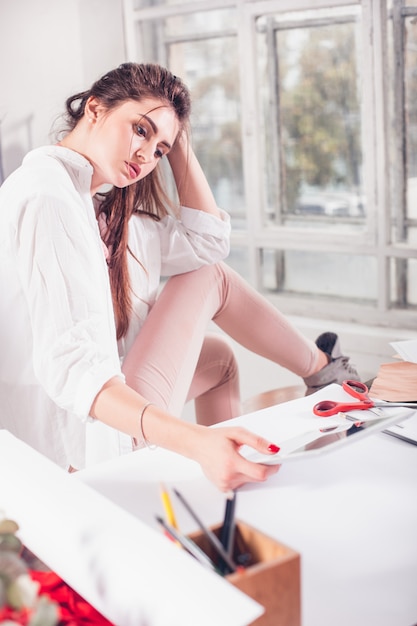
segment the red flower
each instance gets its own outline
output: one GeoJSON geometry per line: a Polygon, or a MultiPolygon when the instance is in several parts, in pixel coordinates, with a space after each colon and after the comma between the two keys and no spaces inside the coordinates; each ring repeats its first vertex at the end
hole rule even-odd
{"type": "MultiPolygon", "coordinates": [[[[30,573],[32,579],[40,583],[39,595],[47,595],[51,601],[55,602],[59,605],[60,611],[60,619],[59,626],[115,626],[89,604],[75,591],[70,587],[58,576],[54,572],[32,571],[30,573]]],[[[17,622],[19,623],[26,624],[26,622],[17,622]]]]}
{"type": "Polygon", "coordinates": [[[0,607],[0,623],[7,620],[13,621],[23,626],[27,626],[29,619],[31,615],[32,611],[26,608],[19,610],[12,609],[6,606],[2,606],[4,607],[0,607]]]}

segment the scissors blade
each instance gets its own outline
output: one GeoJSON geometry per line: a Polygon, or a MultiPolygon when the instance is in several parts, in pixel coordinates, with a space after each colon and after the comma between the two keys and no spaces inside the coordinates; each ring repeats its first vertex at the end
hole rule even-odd
{"type": "Polygon", "coordinates": [[[373,407],[387,408],[392,407],[396,407],[413,408],[417,409],[417,403],[409,402],[378,402],[377,401],[373,402],[373,407]]]}

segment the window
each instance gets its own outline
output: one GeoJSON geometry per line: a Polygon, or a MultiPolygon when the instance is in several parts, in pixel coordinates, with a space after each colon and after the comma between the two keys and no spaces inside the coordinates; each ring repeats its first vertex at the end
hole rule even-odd
{"type": "MultiPolygon", "coordinates": [[[[283,20],[279,13],[256,19],[258,69],[263,153],[265,157],[265,219],[273,222],[298,224],[323,215],[322,225],[331,225],[335,222],[327,220],[328,216],[339,218],[363,217],[365,211],[362,186],[361,105],[361,78],[360,13],[357,6],[347,12],[326,10],[286,15],[283,20]]],[[[344,220],[349,228],[358,224],[358,220],[344,220]]]]}
{"type": "Polygon", "coordinates": [[[232,249],[228,262],[285,312],[345,320],[415,328],[417,314],[417,1],[395,0],[334,1],[306,0],[207,0],[199,2],[184,0],[124,0],[129,59],[160,62],[185,79],[193,96],[193,144],[219,204],[232,215],[232,249]]]}

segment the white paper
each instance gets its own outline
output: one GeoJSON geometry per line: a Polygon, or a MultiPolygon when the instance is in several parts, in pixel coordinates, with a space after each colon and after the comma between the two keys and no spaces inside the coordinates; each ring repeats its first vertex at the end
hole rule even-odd
{"type": "Polygon", "coordinates": [[[417,339],[409,340],[394,342],[389,343],[403,360],[408,362],[417,363],[417,339]]]}
{"type": "Polygon", "coordinates": [[[205,568],[166,538],[82,482],[74,479],[75,474],[68,474],[6,431],[0,429],[0,508],[20,525],[19,535],[24,544],[107,618],[118,626],[213,626],[246,626],[263,613],[263,608],[220,576],[205,568]]]}

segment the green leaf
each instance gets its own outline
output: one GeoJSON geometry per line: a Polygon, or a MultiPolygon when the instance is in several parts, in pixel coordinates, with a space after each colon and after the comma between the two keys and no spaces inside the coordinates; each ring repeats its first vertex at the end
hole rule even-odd
{"type": "Polygon", "coordinates": [[[0,534],[0,552],[7,551],[15,552],[19,554],[22,548],[22,543],[18,537],[13,534],[6,533],[4,534],[0,534]]]}

